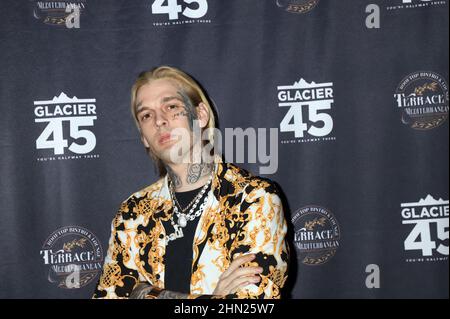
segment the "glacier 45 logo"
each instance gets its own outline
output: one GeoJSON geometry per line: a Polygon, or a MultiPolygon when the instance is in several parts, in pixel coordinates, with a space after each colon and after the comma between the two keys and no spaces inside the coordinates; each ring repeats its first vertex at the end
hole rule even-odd
{"type": "MultiPolygon", "coordinates": [[[[403,4],[418,3],[436,2],[438,2],[440,1],[434,0],[402,0],[402,1],[403,4]]],[[[446,2],[441,0],[440,2],[442,2],[446,2]]]]}
{"type": "Polygon", "coordinates": [[[203,17],[207,14],[208,8],[208,4],[207,0],[154,0],[151,6],[152,14],[159,14],[163,15],[167,14],[170,21],[177,20],[179,19],[179,14],[180,14],[189,19],[198,19],[203,17]]]}
{"type": "Polygon", "coordinates": [[[39,136],[36,141],[36,150],[51,149],[54,155],[64,155],[66,149],[75,154],[87,154],[94,150],[96,143],[96,137],[93,132],[87,129],[81,129],[81,127],[90,127],[94,126],[94,122],[97,118],[96,109],[96,99],[79,99],[76,97],[70,98],[62,92],[58,97],[54,97],[52,100],[34,101],[34,114],[36,123],[46,123],[45,127],[39,136]],[[68,134],[72,140],[71,144],[64,134],[64,129],[69,130],[68,134]]]}
{"type": "Polygon", "coordinates": [[[302,79],[292,85],[286,86],[278,86],[278,106],[282,108],[288,107],[288,110],[280,124],[280,132],[292,132],[296,139],[292,140],[282,140],[281,143],[313,142],[324,140],[336,140],[328,135],[333,131],[333,119],[330,114],[331,109],[334,102],[333,95],[333,83],[317,83],[313,82],[309,83],[302,79]]]}
{"type": "Polygon", "coordinates": [[[389,10],[402,10],[413,9],[417,8],[422,9],[430,7],[435,7],[439,6],[443,7],[447,5],[447,0],[395,0],[397,1],[392,1],[388,2],[386,9],[389,10]]]}
{"type": "Polygon", "coordinates": [[[449,249],[448,245],[449,235],[448,226],[449,228],[449,201],[441,199],[437,200],[429,194],[425,199],[421,199],[417,202],[403,203],[401,205],[402,224],[409,226],[409,233],[404,241],[404,247],[405,251],[419,251],[422,253],[411,256],[416,258],[410,258],[405,261],[410,262],[443,261],[448,260],[449,249]]]}

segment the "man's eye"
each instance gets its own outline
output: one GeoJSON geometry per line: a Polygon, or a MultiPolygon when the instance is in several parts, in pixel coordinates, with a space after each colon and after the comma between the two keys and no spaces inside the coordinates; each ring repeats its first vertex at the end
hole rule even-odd
{"type": "Polygon", "coordinates": [[[178,105],[172,104],[173,105],[170,105],[167,107],[171,110],[177,109],[178,107],[178,105]]]}
{"type": "Polygon", "coordinates": [[[146,113],[141,116],[141,120],[143,121],[150,118],[152,116],[148,113],[146,113]]]}

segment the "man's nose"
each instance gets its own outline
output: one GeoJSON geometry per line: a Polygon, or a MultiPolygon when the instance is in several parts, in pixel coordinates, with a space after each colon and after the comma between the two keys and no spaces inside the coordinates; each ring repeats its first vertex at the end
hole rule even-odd
{"type": "Polygon", "coordinates": [[[157,112],[155,116],[155,125],[158,127],[167,125],[167,119],[164,113],[157,112]]]}

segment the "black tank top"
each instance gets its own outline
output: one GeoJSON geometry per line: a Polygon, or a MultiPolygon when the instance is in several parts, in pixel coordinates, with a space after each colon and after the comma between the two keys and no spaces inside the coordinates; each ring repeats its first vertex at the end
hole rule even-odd
{"type": "MultiPolygon", "coordinates": [[[[184,237],[168,242],[164,259],[165,269],[165,289],[183,293],[190,293],[190,283],[192,270],[193,242],[196,228],[201,217],[201,215],[192,221],[189,221],[183,229],[184,237]]],[[[202,187],[191,191],[183,192],[176,192],[175,195],[180,205],[184,208],[189,204],[200,191],[202,187]]],[[[173,233],[174,229],[169,220],[169,221],[163,223],[167,234],[173,233]]],[[[211,186],[209,186],[200,200],[195,211],[199,209],[204,200],[208,195],[211,186]]],[[[174,213],[173,219],[176,224],[178,220],[177,217],[174,213]]],[[[188,213],[189,209],[185,212],[188,213]]]]}

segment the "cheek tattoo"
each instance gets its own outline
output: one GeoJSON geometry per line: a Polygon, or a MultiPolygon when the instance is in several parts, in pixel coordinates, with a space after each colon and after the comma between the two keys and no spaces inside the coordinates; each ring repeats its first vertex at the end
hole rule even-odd
{"type": "Polygon", "coordinates": [[[188,113],[186,111],[182,111],[173,115],[172,120],[174,120],[180,116],[184,116],[188,117],[188,113]]]}

